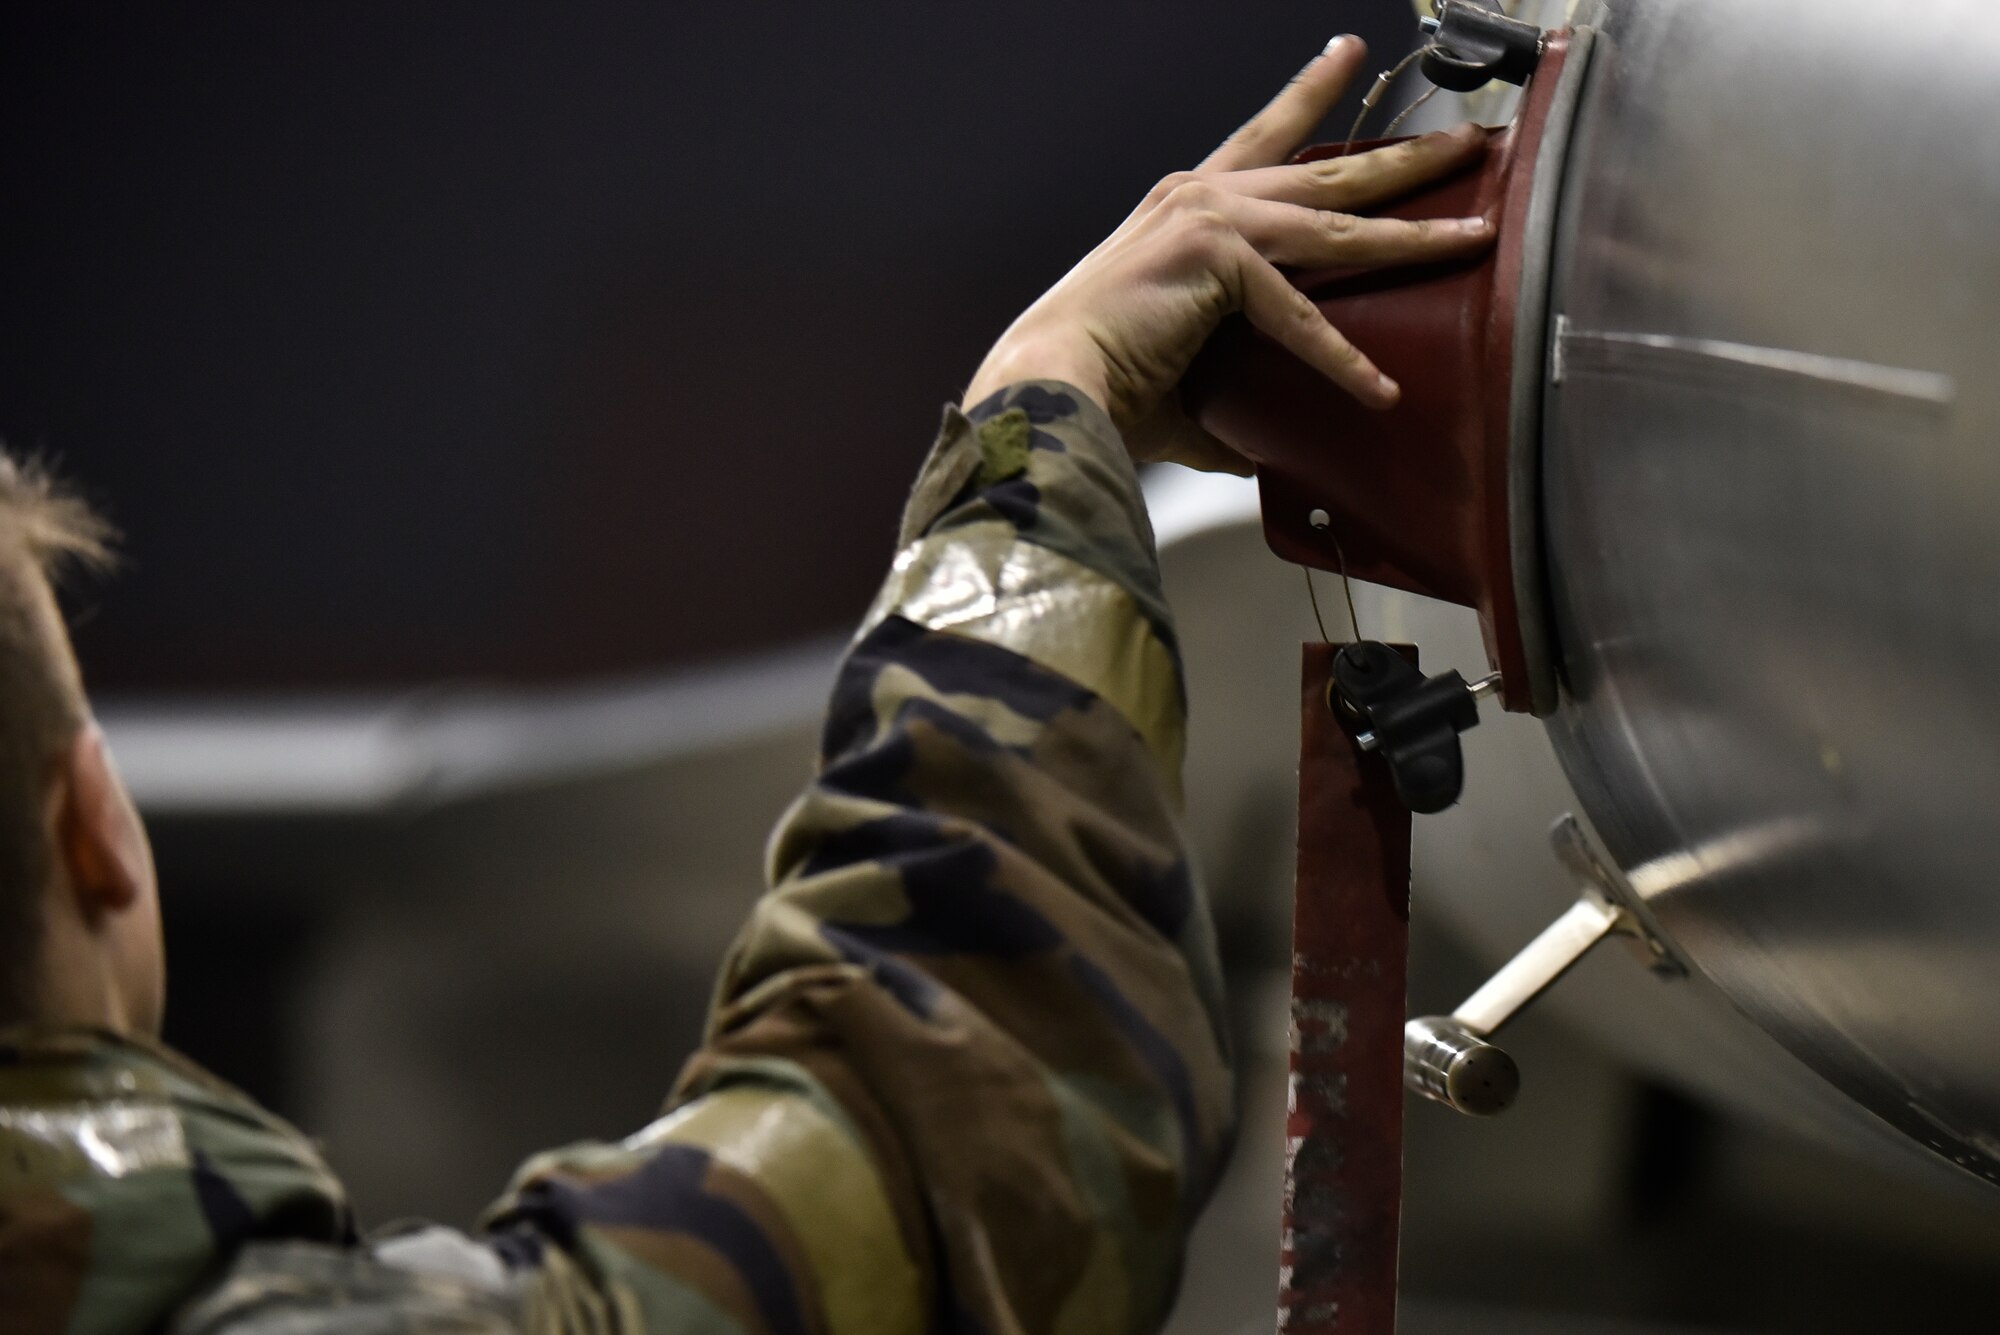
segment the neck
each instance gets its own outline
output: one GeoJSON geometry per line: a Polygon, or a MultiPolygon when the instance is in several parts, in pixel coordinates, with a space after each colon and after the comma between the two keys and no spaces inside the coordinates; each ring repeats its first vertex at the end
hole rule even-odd
{"type": "Polygon", "coordinates": [[[32,1020],[45,1025],[102,1028],[122,1035],[132,1033],[134,1017],[105,943],[72,918],[48,921],[38,963],[32,1020]]]}

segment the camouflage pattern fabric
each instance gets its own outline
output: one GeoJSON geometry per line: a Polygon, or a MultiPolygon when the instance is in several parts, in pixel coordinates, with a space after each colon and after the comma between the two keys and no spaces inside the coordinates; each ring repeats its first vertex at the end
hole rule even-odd
{"type": "Polygon", "coordinates": [[[276,1236],[340,1245],[353,1242],[353,1226],[342,1187],[308,1140],[237,1091],[165,1050],[106,1034],[17,1028],[0,1035],[0,1333],[145,1331],[213,1274],[234,1248],[253,1237],[276,1236]]]}
{"type": "Polygon", "coordinates": [[[769,849],[770,886],[723,967],[706,1045],[687,1063],[663,1118],[622,1143],[574,1145],[530,1160],[474,1236],[436,1229],[355,1244],[339,1188],[306,1139],[169,1054],[101,1035],[0,1035],[0,1333],[115,1335],[161,1327],[187,1335],[441,1331],[885,1335],[923,1330],[1071,1335],[1156,1329],[1171,1304],[1186,1230],[1217,1175],[1232,1132],[1232,1097],[1211,923],[1181,841],[1178,788],[1184,712],[1175,644],[1132,466],[1103,411],[1066,385],[1015,385],[945,424],[910,501],[896,564],[839,673],[826,721],[819,774],[780,822],[769,849]]]}

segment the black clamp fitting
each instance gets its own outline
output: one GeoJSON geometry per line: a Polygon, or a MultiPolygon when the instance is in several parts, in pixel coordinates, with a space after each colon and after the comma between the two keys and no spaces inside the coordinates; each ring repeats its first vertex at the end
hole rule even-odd
{"type": "Polygon", "coordinates": [[[1533,75],[1541,57],[1544,35],[1542,28],[1508,17],[1495,6],[1475,0],[1435,0],[1435,18],[1424,23],[1433,32],[1420,60],[1421,71],[1436,86],[1453,92],[1470,92],[1495,79],[1521,86],[1533,75]]]}
{"type": "Polygon", "coordinates": [[[1469,685],[1455,669],[1429,678],[1394,649],[1380,642],[1364,641],[1344,646],[1335,657],[1328,702],[1348,724],[1363,749],[1378,752],[1388,763],[1398,797],[1416,814],[1433,814],[1454,805],[1462,793],[1464,770],[1459,734],[1479,723],[1477,699],[1498,689],[1498,674],[1469,685]]]}

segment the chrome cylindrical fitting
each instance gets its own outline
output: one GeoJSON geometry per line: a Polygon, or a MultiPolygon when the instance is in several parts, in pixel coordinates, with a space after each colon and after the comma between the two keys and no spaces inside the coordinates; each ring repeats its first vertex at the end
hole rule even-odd
{"type": "Polygon", "coordinates": [[[1502,1111],[1513,1103],[1519,1089],[1519,1068],[1505,1051],[1489,1043],[1449,1017],[1422,1017],[1406,1022],[1404,1048],[1404,1082],[1407,1088],[1469,1115],[1488,1116],[1502,1111]]]}

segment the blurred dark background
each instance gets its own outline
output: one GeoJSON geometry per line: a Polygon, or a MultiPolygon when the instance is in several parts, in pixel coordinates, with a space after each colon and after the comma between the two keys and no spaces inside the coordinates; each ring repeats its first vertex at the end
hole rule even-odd
{"type": "MultiPolygon", "coordinates": [[[[0,436],[54,454],[127,533],[125,569],[72,600],[82,660],[155,831],[175,970],[168,1037],[326,1139],[371,1222],[414,1211],[467,1223],[523,1154],[555,1140],[624,1134],[650,1117],[698,1028],[711,969],[758,886],[758,838],[804,774],[833,641],[862,610],[889,556],[895,513],[938,419],[996,333],[1168,171],[1193,163],[1340,29],[1361,31],[1385,58],[1407,49],[1415,24],[1404,0],[1340,4],[540,5],[495,3],[0,7],[0,436]],[[553,764],[574,735],[623,738],[553,764]]],[[[1762,1331],[1982,1330],[2000,1247],[1986,1214],[1687,1102],[1532,1015],[1512,1045],[1535,1076],[1519,1110],[1491,1129],[1412,1109],[1408,1334],[1651,1331],[1659,1318],[1762,1331]]],[[[1264,726],[1276,782],[1195,815],[1218,904],[1245,1064],[1243,1152],[1198,1237],[1175,1334],[1269,1329],[1282,1080],[1291,663],[1281,656],[1227,671],[1275,674],[1264,726]]],[[[1478,979],[1478,965],[1420,922],[1414,1007],[1442,1009],[1478,979]]],[[[1271,563],[1271,585],[1233,611],[1308,632],[1295,574],[1271,563]]]]}
{"type": "Polygon", "coordinates": [[[1124,3],[924,5],[217,4],[166,9],[12,4],[0,20],[0,433],[59,454],[127,532],[130,569],[98,599],[80,646],[97,686],[141,689],[353,685],[464,676],[540,680],[640,669],[777,644],[851,621],[878,577],[903,489],[937,422],[997,332],[1168,171],[1191,164],[1344,27],[1400,49],[1415,28],[1404,3],[1124,3]]]}

